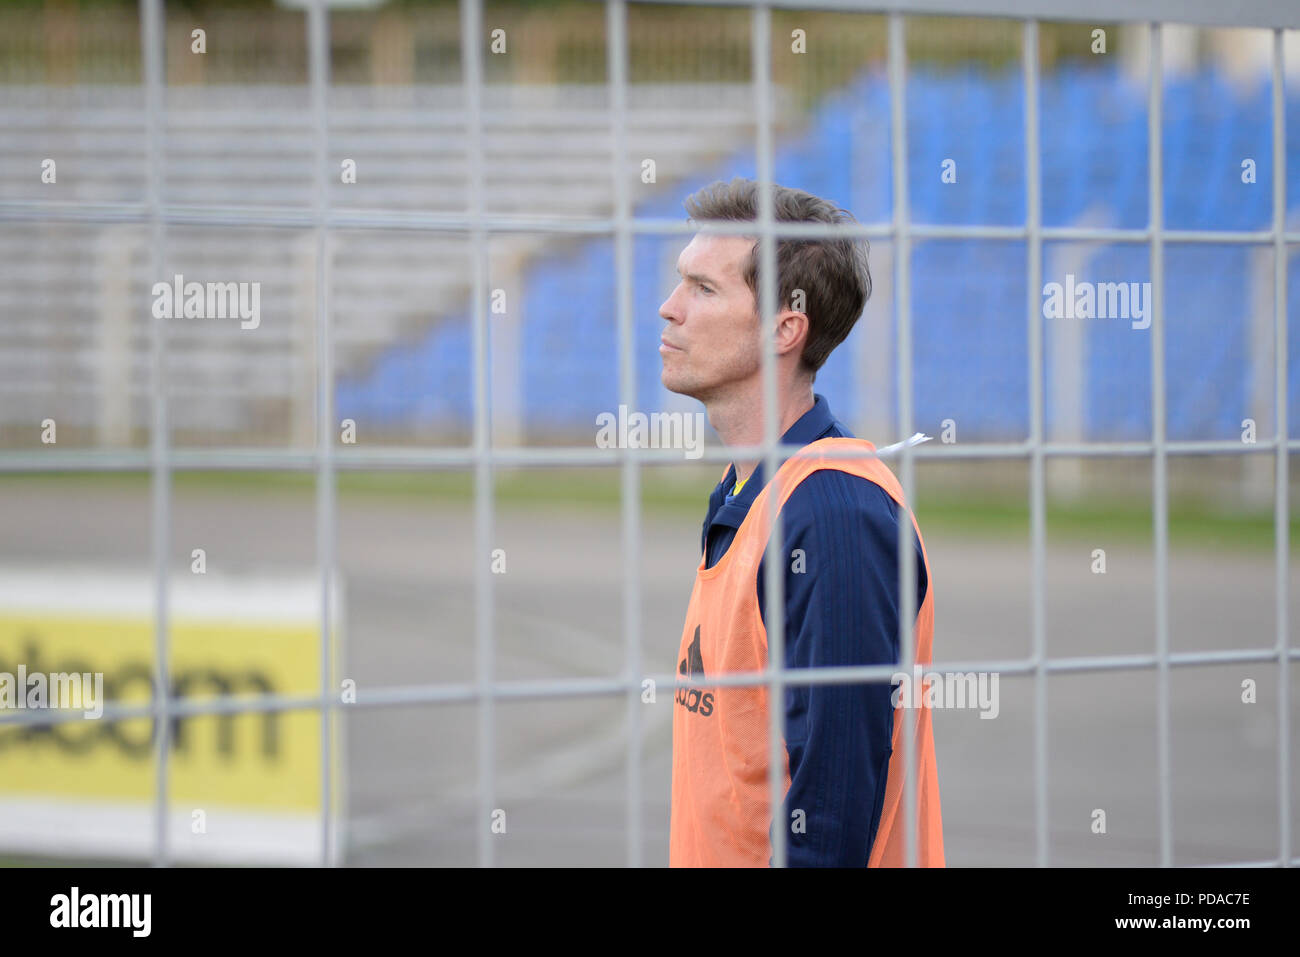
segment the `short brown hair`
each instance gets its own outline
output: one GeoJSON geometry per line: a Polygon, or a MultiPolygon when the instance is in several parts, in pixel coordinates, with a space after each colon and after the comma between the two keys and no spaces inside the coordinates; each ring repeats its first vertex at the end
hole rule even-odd
{"type": "MultiPolygon", "coordinates": [[[[778,303],[781,308],[789,308],[796,288],[804,291],[809,330],[801,360],[802,369],[814,376],[834,349],[845,339],[860,316],[872,289],[864,240],[848,237],[778,239],[776,257],[778,303]]],[[[714,220],[748,222],[758,220],[759,185],[756,181],[737,177],[727,183],[717,181],[686,198],[685,207],[692,221],[714,220]]],[[[856,223],[853,215],[823,199],[803,191],[773,184],[773,220],[789,222],[856,223]]],[[[758,277],[760,250],[757,240],[743,268],[744,277],[759,304],[758,277]]]]}

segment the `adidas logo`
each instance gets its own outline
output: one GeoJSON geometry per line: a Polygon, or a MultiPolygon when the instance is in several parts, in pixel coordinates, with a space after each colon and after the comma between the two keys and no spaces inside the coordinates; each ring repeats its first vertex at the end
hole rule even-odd
{"type": "MultiPolygon", "coordinates": [[[[703,693],[697,688],[678,688],[675,700],[689,711],[707,717],[713,713],[714,705],[714,693],[703,693]]],[[[693,678],[702,678],[706,676],[702,659],[700,640],[700,628],[697,624],[692,642],[688,647],[687,656],[679,663],[679,674],[693,678]]]]}

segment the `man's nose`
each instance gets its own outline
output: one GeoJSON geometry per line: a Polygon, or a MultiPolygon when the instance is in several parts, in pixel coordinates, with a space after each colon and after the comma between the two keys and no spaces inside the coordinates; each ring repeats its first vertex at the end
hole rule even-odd
{"type": "Polygon", "coordinates": [[[659,309],[659,314],[664,320],[676,322],[680,321],[673,306],[677,293],[676,288],[661,305],[659,309]]]}

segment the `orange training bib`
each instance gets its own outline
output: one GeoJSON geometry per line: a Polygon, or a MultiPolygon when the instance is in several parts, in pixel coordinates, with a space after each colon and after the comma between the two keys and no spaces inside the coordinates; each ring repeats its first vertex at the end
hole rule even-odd
{"type": "MultiPolygon", "coordinates": [[[[670,829],[670,866],[769,866],[771,856],[769,794],[769,687],[765,685],[678,689],[674,697],[673,758],[670,829]]],[[[724,556],[710,569],[701,558],[687,613],[679,654],[679,674],[695,678],[734,672],[761,671],[767,665],[767,636],[758,605],[755,582],[769,535],[772,486],[779,486],[778,512],[798,484],[819,469],[838,469],[867,479],[882,487],[912,520],[919,541],[920,531],[904,502],[901,487],[890,469],[878,458],[826,458],[820,451],[853,448],[876,451],[870,441],[829,437],[810,444],[780,467],[776,480],[761,491],[724,556]]],[[[904,708],[901,703],[895,710],[884,801],[868,867],[904,865],[903,760],[903,721],[912,720],[917,766],[917,864],[944,867],[941,815],[930,708],[904,708]]],[[[932,659],[934,582],[921,540],[928,585],[915,625],[915,663],[926,666],[932,659]]],[[[790,787],[788,752],[783,759],[784,795],[790,787]]]]}

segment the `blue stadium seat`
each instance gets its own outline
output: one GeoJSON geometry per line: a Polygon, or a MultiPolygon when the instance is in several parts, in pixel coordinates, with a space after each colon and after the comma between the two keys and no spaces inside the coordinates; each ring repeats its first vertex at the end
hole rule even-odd
{"type": "MultiPolygon", "coordinates": [[[[915,243],[912,263],[916,426],[935,433],[944,418],[959,418],[965,439],[1022,439],[1029,429],[1024,243],[935,241],[915,243]]],[[[1019,224],[1025,215],[1023,91],[1018,67],[993,73],[914,70],[908,84],[910,213],[916,223],[1019,224]],[[957,160],[958,183],[940,183],[940,162],[957,160]]],[[[613,243],[604,238],[556,245],[555,252],[528,265],[524,282],[521,386],[529,434],[590,429],[598,412],[616,409],[620,394],[613,243]]],[[[1267,417],[1267,409],[1252,409],[1251,250],[1237,246],[1170,246],[1166,246],[1166,373],[1169,438],[1226,438],[1238,435],[1242,417],[1267,417]]],[[[1147,218],[1147,89],[1111,70],[1068,65],[1043,76],[1040,94],[1042,205],[1044,223],[1143,227],[1147,218]]],[[[1164,216],[1173,229],[1267,229],[1272,222],[1271,93],[1266,81],[1244,95],[1215,72],[1169,81],[1164,98],[1164,216]],[[1239,165],[1244,157],[1256,159],[1257,184],[1242,184],[1239,165]]],[[[799,131],[775,144],[774,177],[842,204],[864,222],[886,222],[892,215],[887,77],[871,69],[825,99],[799,131]]],[[[390,427],[412,422],[467,428],[472,421],[472,368],[469,312],[438,318],[419,344],[393,347],[361,380],[339,383],[338,414],[390,427]]],[[[1150,334],[1122,320],[1084,320],[1085,439],[1142,439],[1150,436],[1150,334]]],[[[633,247],[633,301],[638,405],[653,410],[660,401],[658,343],[665,257],[682,245],[682,237],[638,236],[633,247]]],[[[756,175],[749,145],[637,206],[637,216],[683,218],[682,197],[715,179],[756,175]]],[[[1145,244],[1096,247],[1079,281],[1149,281],[1149,254],[1145,244]]],[[[836,410],[853,419],[863,402],[851,346],[836,351],[818,378],[818,388],[836,396],[836,410]]],[[[1289,356],[1291,434],[1300,433],[1300,323],[1293,321],[1289,356]]],[[[1292,215],[1300,203],[1300,163],[1290,163],[1287,191],[1292,215]]],[[[1293,154],[1300,135],[1300,96],[1286,102],[1293,154]]],[[[1288,265],[1293,303],[1300,300],[1300,256],[1288,265]]],[[[1047,319],[1046,343],[1059,331],[1047,319]]]]}

